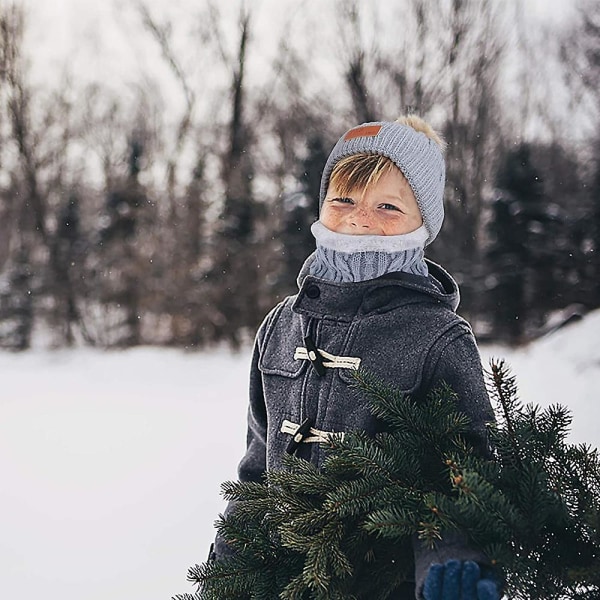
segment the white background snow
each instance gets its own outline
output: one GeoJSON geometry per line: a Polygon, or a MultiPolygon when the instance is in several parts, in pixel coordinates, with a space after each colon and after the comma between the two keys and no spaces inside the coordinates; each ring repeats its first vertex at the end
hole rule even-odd
{"type": "MultiPolygon", "coordinates": [[[[213,535],[212,523],[224,506],[219,494],[219,482],[235,477],[236,465],[244,448],[248,350],[235,355],[225,350],[195,353],[143,348],[124,352],[103,353],[85,349],[58,352],[38,351],[22,354],[0,354],[2,389],[0,393],[0,598],[15,600],[166,600],[175,594],[193,590],[186,580],[187,566],[204,560],[213,535]]],[[[541,404],[563,403],[575,413],[571,440],[600,445],[598,391],[600,387],[600,310],[585,318],[524,349],[482,348],[484,363],[491,355],[508,359],[518,377],[523,401],[541,404]]]]}

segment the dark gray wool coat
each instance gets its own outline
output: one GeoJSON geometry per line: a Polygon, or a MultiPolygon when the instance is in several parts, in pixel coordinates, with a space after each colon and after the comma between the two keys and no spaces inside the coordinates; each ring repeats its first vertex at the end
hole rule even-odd
{"type": "MultiPolygon", "coordinates": [[[[298,445],[296,454],[318,465],[323,461],[323,450],[318,442],[320,433],[360,430],[375,434],[378,424],[371,414],[363,393],[352,387],[352,367],[360,358],[360,365],[386,382],[418,399],[446,381],[459,397],[458,409],[470,416],[473,440],[484,453],[487,447],[486,424],[494,419],[484,384],[479,354],[470,326],[455,313],[459,300],[458,288],[451,276],[439,266],[428,261],[429,277],[396,272],[371,280],[353,283],[336,283],[307,275],[310,256],[299,277],[299,292],[278,304],[266,317],[257,334],[251,368],[247,450],[238,468],[241,481],[260,481],[265,470],[278,469],[297,426],[310,419],[313,428],[298,445]],[[320,351],[326,351],[325,363],[339,362],[324,369],[321,377],[308,359],[305,336],[310,337],[320,351]]],[[[420,590],[430,564],[453,558],[485,562],[485,558],[465,544],[458,536],[443,540],[433,551],[414,541],[416,590],[420,590]]],[[[217,558],[228,550],[218,537],[215,547],[217,558]]]]}

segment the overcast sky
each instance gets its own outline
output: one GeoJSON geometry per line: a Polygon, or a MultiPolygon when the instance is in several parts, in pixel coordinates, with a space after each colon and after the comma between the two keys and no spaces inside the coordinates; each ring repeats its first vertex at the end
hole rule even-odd
{"type": "MultiPolygon", "coordinates": [[[[139,9],[141,1],[150,8],[153,16],[159,23],[172,22],[174,35],[172,41],[175,53],[189,79],[198,90],[199,81],[214,90],[227,85],[227,81],[218,78],[228,77],[226,69],[214,69],[214,62],[220,60],[214,43],[209,51],[198,43],[199,15],[208,0],[21,0],[27,11],[26,51],[30,61],[29,81],[39,87],[56,90],[63,84],[80,90],[88,83],[99,83],[104,91],[110,91],[116,97],[137,102],[139,85],[147,86],[154,101],[167,116],[180,114],[184,101],[182,90],[166,63],[157,44],[144,28],[139,9]]],[[[235,52],[237,33],[236,18],[242,2],[246,1],[252,9],[252,37],[247,59],[247,82],[259,86],[270,79],[274,55],[285,25],[289,25],[288,37],[294,39],[294,45],[304,44],[302,50],[314,76],[304,82],[308,86],[339,78],[336,61],[340,42],[332,35],[331,20],[336,18],[340,0],[213,0],[225,16],[221,21],[231,54],[235,52]]],[[[521,3],[521,10],[527,23],[523,27],[534,36],[540,32],[535,20],[547,21],[558,27],[568,21],[575,0],[512,0],[521,3]]],[[[386,23],[398,22],[401,0],[367,0],[359,5],[367,11],[377,6],[381,17],[391,16],[386,23]]],[[[197,104],[197,113],[212,114],[214,106],[197,104]]]]}
{"type": "MultiPolygon", "coordinates": [[[[117,76],[148,66],[158,58],[157,49],[148,43],[148,34],[144,35],[136,7],[140,0],[21,0],[28,10],[28,26],[27,47],[32,60],[32,74],[35,79],[56,76],[67,64],[78,77],[86,78],[101,73],[104,77],[117,76]]],[[[280,30],[282,23],[296,12],[312,15],[323,22],[334,3],[321,0],[251,0],[254,16],[255,40],[262,53],[269,53],[274,46],[275,38],[272,33],[280,30]]],[[[168,17],[182,30],[189,28],[203,2],[196,0],[142,0],[157,17],[168,17]]],[[[573,3],[562,0],[523,0],[526,13],[559,22],[564,19],[573,3]]],[[[242,0],[219,0],[217,4],[221,10],[229,11],[233,22],[242,0]]],[[[374,0],[386,9],[393,4],[388,0],[374,0]]]]}

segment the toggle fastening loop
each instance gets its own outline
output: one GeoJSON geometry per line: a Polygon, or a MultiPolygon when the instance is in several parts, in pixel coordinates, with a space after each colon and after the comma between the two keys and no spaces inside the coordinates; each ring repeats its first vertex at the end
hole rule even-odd
{"type": "Polygon", "coordinates": [[[300,425],[286,419],[282,423],[280,431],[293,436],[286,451],[291,454],[295,451],[300,443],[326,443],[330,436],[334,435],[343,438],[344,434],[341,432],[324,431],[316,429],[311,426],[312,420],[308,419],[300,425]]]}
{"type": "Polygon", "coordinates": [[[321,354],[317,348],[314,342],[310,336],[306,336],[304,339],[305,346],[308,353],[308,358],[317,374],[320,376],[324,376],[326,372],[325,367],[323,363],[323,358],[321,354]]]}
{"type": "Polygon", "coordinates": [[[286,451],[289,454],[293,454],[297,449],[303,440],[310,431],[314,420],[308,417],[295,431],[292,436],[292,438],[288,444],[286,451]]]}
{"type": "Polygon", "coordinates": [[[294,360],[310,360],[312,365],[315,359],[318,360],[320,358],[323,368],[337,368],[354,370],[358,370],[362,360],[358,357],[354,357],[336,356],[321,349],[311,349],[308,347],[297,347],[294,354],[294,360]]]}

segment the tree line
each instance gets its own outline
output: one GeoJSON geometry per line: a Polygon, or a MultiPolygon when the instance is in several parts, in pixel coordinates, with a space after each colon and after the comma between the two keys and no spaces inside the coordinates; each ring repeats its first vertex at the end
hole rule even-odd
{"type": "Polygon", "coordinates": [[[475,0],[398,0],[390,14],[356,1],[326,3],[335,17],[315,28],[318,18],[307,10],[294,12],[276,33],[278,44],[265,78],[255,77],[252,60],[259,52],[256,9],[242,2],[234,18],[208,0],[189,15],[195,34],[184,51],[178,43],[176,25],[139,2],[134,11],[139,30],[158,51],[179,99],[176,109],[166,103],[156,82],[143,72],[128,94],[119,94],[103,83],[35,86],[31,81],[24,42],[28,14],[17,4],[0,4],[0,347],[23,351],[39,340],[56,347],[82,343],[107,348],[154,344],[194,349],[224,342],[238,348],[250,339],[265,313],[279,299],[295,290],[299,267],[315,246],[308,228],[317,215],[320,174],[331,147],[345,129],[360,122],[393,118],[412,110],[431,121],[447,141],[446,225],[428,254],[454,273],[462,289],[461,312],[471,320],[480,338],[520,344],[547,330],[557,315],[600,307],[600,166],[599,162],[600,6],[590,0],[580,0],[568,27],[529,26],[520,1],[489,6],[475,0]],[[319,75],[319,62],[327,52],[326,78],[319,75]]]}

